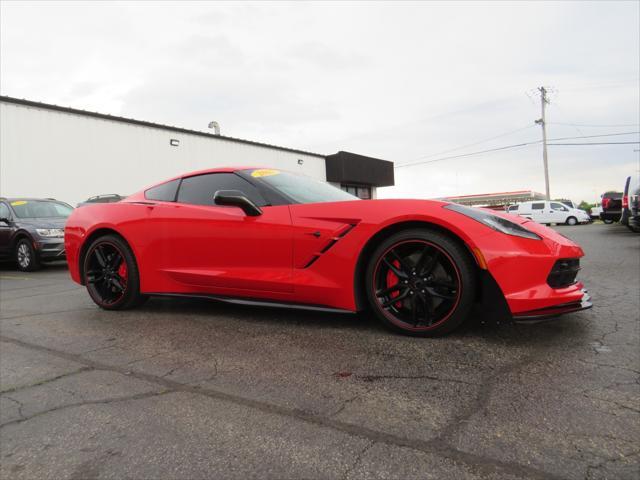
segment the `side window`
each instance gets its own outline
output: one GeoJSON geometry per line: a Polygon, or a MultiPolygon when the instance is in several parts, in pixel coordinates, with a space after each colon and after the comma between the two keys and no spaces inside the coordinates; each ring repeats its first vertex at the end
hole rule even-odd
{"type": "Polygon", "coordinates": [[[540,210],[544,209],[544,203],[533,203],[532,206],[532,210],[540,210]]]}
{"type": "Polygon", "coordinates": [[[551,204],[551,208],[555,210],[564,211],[568,211],[567,207],[559,203],[556,203],[552,202],[551,204]]]}
{"type": "Polygon", "coordinates": [[[267,204],[256,188],[247,181],[233,173],[213,173],[184,178],[181,183],[177,199],[178,202],[200,205],[214,205],[213,199],[216,191],[221,190],[238,190],[242,192],[258,206],[265,206],[267,204]]]}
{"type": "Polygon", "coordinates": [[[151,188],[145,191],[145,198],[149,200],[165,201],[170,202],[175,201],[176,193],[181,179],[176,179],[151,188]]]}
{"type": "Polygon", "coordinates": [[[514,206],[509,206],[508,209],[509,212],[516,211],[518,211],[519,206],[517,205],[512,205],[514,206]]]}
{"type": "Polygon", "coordinates": [[[9,219],[11,216],[9,209],[9,207],[5,204],[0,202],[0,218],[4,218],[9,219]]]}

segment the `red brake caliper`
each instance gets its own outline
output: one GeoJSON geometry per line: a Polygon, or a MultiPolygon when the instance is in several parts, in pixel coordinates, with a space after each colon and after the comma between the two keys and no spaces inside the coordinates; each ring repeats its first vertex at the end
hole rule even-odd
{"type": "Polygon", "coordinates": [[[126,286],[128,272],[126,262],[123,260],[119,267],[117,272],[120,277],[125,283],[126,286]]]}
{"type": "MultiPolygon", "coordinates": [[[[399,283],[399,278],[389,269],[387,273],[386,283],[388,288],[399,283]]],[[[395,291],[390,294],[392,298],[396,297],[401,294],[399,291],[395,291]]],[[[400,301],[395,303],[395,308],[402,308],[402,302],[400,301]]],[[[394,260],[392,263],[394,266],[399,267],[401,263],[397,260],[394,260]]]]}

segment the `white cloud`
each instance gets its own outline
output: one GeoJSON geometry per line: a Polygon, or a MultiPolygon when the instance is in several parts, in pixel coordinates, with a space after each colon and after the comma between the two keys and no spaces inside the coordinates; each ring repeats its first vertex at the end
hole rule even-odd
{"type": "MultiPolygon", "coordinates": [[[[574,127],[552,123],[603,124],[640,123],[639,90],[639,6],[638,2],[398,3],[216,3],[194,2],[166,3],[2,3],[0,12],[0,92],[9,95],[200,129],[213,119],[220,122],[224,134],[327,153],[349,150],[403,163],[529,125],[539,116],[539,105],[524,93],[542,84],[555,87],[549,111],[549,137],[563,137],[639,129],[574,127]]],[[[397,186],[383,191],[380,195],[427,197],[526,188],[543,190],[540,147],[532,147],[397,170],[397,186]]],[[[549,147],[552,195],[594,200],[598,192],[619,186],[640,160],[637,145],[588,147],[549,147]]],[[[539,128],[533,127],[456,153],[540,139],[539,128]]]]}

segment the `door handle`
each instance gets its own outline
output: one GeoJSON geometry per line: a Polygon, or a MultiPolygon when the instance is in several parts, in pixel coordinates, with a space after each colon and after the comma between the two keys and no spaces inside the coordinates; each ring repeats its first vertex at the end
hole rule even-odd
{"type": "Polygon", "coordinates": [[[315,237],[315,238],[319,238],[321,236],[321,232],[320,231],[317,231],[313,232],[306,232],[307,235],[311,235],[315,237]]]}

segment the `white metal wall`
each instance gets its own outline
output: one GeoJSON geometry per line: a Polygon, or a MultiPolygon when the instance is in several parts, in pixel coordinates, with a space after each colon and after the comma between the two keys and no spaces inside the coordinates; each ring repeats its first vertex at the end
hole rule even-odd
{"type": "Polygon", "coordinates": [[[172,131],[29,106],[0,102],[0,195],[8,197],[21,196],[50,197],[65,201],[73,205],[93,195],[113,193],[130,194],[158,181],[190,171],[221,166],[263,166],[299,172],[326,181],[325,161],[323,157],[295,153],[190,134],[177,133],[172,131]],[[179,139],[179,147],[170,146],[169,139],[179,139]],[[299,159],[304,160],[303,165],[298,164],[299,159]]]}

